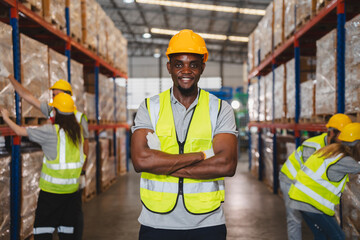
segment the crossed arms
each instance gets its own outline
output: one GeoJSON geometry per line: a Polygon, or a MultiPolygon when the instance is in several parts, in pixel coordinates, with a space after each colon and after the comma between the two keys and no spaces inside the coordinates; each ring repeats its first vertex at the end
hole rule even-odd
{"type": "Polygon", "coordinates": [[[213,140],[213,144],[214,156],[209,158],[205,159],[203,153],[199,152],[182,154],[169,154],[161,151],[150,149],[148,146],[146,136],[148,133],[154,131],[147,129],[138,129],[133,133],[131,141],[131,153],[133,165],[136,172],[147,172],[162,175],[169,175],[177,177],[183,177],[197,179],[209,179],[221,177],[229,177],[235,174],[237,163],[237,140],[236,136],[232,134],[222,133],[216,135],[213,140]]]}

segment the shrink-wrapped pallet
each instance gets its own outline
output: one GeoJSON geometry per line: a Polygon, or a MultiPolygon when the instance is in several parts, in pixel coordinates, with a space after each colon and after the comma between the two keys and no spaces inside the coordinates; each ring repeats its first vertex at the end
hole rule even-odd
{"type": "Polygon", "coordinates": [[[253,32],[249,35],[248,48],[248,68],[250,72],[254,67],[255,66],[254,61],[254,32],[253,32]]]}
{"type": "Polygon", "coordinates": [[[44,0],[43,3],[43,18],[48,22],[54,24],[60,29],[65,32],[66,32],[66,27],[65,10],[66,4],[65,6],[66,1],[64,0],[44,0]]]}
{"type": "MultiPolygon", "coordinates": [[[[116,57],[117,59],[115,66],[119,66],[118,67],[123,73],[127,74],[128,72],[128,67],[127,42],[126,38],[121,35],[120,40],[121,44],[118,44],[120,49],[119,50],[120,55],[116,57]]],[[[120,34],[121,34],[120,30],[119,33],[120,34]]]]}
{"type": "Polygon", "coordinates": [[[284,0],[284,4],[285,10],[284,16],[286,16],[284,19],[284,32],[285,38],[287,38],[291,36],[295,31],[295,8],[296,0],[284,0]]]}
{"type": "Polygon", "coordinates": [[[115,157],[110,155],[111,149],[111,141],[107,138],[100,138],[99,143],[100,141],[101,157],[101,185],[103,190],[105,189],[116,176],[115,159],[113,158],[115,157]]]}
{"type": "MultiPolygon", "coordinates": [[[[271,72],[264,77],[263,77],[262,81],[264,81],[265,88],[265,103],[266,121],[272,121],[273,119],[273,100],[272,102],[273,96],[273,76],[272,72],[271,72]]],[[[275,94],[274,98],[276,96],[275,94]]]]}
{"type": "Polygon", "coordinates": [[[44,155],[42,151],[35,151],[37,152],[25,153],[21,153],[22,163],[22,173],[21,177],[22,181],[21,204],[21,212],[20,210],[21,218],[21,232],[20,230],[21,239],[25,239],[31,235],[33,231],[33,226],[35,218],[35,211],[37,207],[37,203],[39,191],[39,181],[41,173],[42,163],[43,157],[44,155]]]}
{"type": "Polygon", "coordinates": [[[284,42],[284,11],[285,13],[284,2],[286,0],[274,0],[274,45],[275,47],[284,42]]]}
{"type": "Polygon", "coordinates": [[[96,121],[96,116],[95,99],[95,94],[90,93],[86,92],[84,94],[84,111],[88,119],[89,120],[96,121]]]}
{"type": "Polygon", "coordinates": [[[360,15],[357,15],[356,17],[347,22],[345,26],[346,30],[346,38],[345,65],[345,87],[345,113],[353,113],[360,112],[360,58],[360,15]]]}
{"type": "Polygon", "coordinates": [[[272,189],[274,180],[273,177],[274,166],[273,165],[273,141],[272,134],[266,135],[267,134],[262,134],[263,152],[263,180],[266,185],[272,189]]]}
{"type": "Polygon", "coordinates": [[[100,55],[101,56],[105,59],[107,60],[108,58],[108,47],[112,47],[116,45],[108,45],[108,36],[114,31],[114,27],[115,27],[112,21],[109,16],[107,16],[104,10],[100,7],[97,10],[98,33],[98,51],[100,55]]]}
{"type": "Polygon", "coordinates": [[[265,103],[266,85],[265,79],[263,76],[260,80],[260,92],[259,96],[260,102],[259,101],[260,106],[259,115],[259,121],[265,121],[265,113],[266,107],[265,103]]]}
{"type": "MultiPolygon", "coordinates": [[[[23,34],[20,34],[21,54],[21,62],[22,84],[25,88],[31,92],[33,96],[41,101],[49,102],[50,99],[48,61],[48,50],[47,46],[37,41],[30,38],[23,34]]],[[[44,117],[40,110],[37,109],[33,106],[22,99],[22,117],[44,117]]]]}
{"type": "Polygon", "coordinates": [[[274,94],[275,98],[274,97],[275,104],[274,115],[274,119],[280,119],[284,117],[286,117],[286,90],[285,92],[286,86],[286,79],[285,64],[282,64],[275,69],[275,84],[274,88],[275,92],[274,94]]]}
{"type": "Polygon", "coordinates": [[[10,238],[10,168],[11,156],[0,156],[0,239],[9,240],[10,238]]]}
{"type": "Polygon", "coordinates": [[[252,83],[254,84],[250,84],[249,89],[248,109],[249,113],[249,120],[252,121],[258,121],[258,108],[259,104],[258,99],[258,84],[256,83],[252,83]]]}
{"type": "Polygon", "coordinates": [[[300,84],[301,86],[301,112],[300,116],[303,118],[305,118],[309,119],[314,115],[315,101],[315,85],[316,81],[315,81],[309,80],[311,81],[307,81],[300,84]]]}
{"type": "Polygon", "coordinates": [[[346,239],[360,239],[360,193],[359,188],[360,190],[359,182],[360,184],[360,179],[358,174],[354,175],[350,174],[349,177],[349,181],[346,185],[345,189],[342,196],[343,222],[343,229],[346,235],[346,239]]]}
{"type": "Polygon", "coordinates": [[[89,149],[88,154],[86,158],[86,170],[85,168],[86,174],[85,184],[84,193],[86,198],[90,197],[96,193],[96,142],[94,141],[89,141],[89,149]]]}
{"type": "Polygon", "coordinates": [[[116,134],[117,139],[117,143],[118,147],[117,146],[118,169],[118,173],[121,174],[125,173],[127,171],[126,164],[127,155],[126,148],[127,150],[126,143],[126,129],[124,128],[118,128],[116,134]]]}
{"type": "Polygon", "coordinates": [[[108,78],[104,75],[100,74],[99,77],[99,112],[101,120],[112,121],[114,121],[114,84],[113,80],[108,78]]]}
{"type": "Polygon", "coordinates": [[[60,79],[67,81],[68,75],[67,64],[67,60],[68,60],[66,56],[55,51],[51,49],[50,48],[48,53],[49,59],[49,74],[50,86],[51,86],[60,79]]]}
{"type": "Polygon", "coordinates": [[[296,0],[296,25],[299,26],[303,25],[305,23],[309,20],[310,20],[310,16],[312,15],[313,6],[312,4],[314,0],[296,0]]]}
{"type": "Polygon", "coordinates": [[[332,114],[336,113],[336,28],[316,42],[317,49],[316,54],[317,59],[316,70],[316,98],[315,102],[316,110],[316,114],[332,114]]]}
{"type": "Polygon", "coordinates": [[[260,56],[261,54],[261,60],[264,60],[266,56],[268,56],[272,51],[273,28],[273,2],[271,2],[266,9],[266,11],[264,17],[260,20],[259,25],[262,36],[263,41],[260,42],[260,47],[261,51],[260,56]]]}
{"type": "Polygon", "coordinates": [[[259,26],[260,22],[255,29],[254,32],[254,67],[256,67],[260,64],[260,60],[262,60],[259,55],[260,47],[260,43],[261,43],[263,39],[262,40],[262,35],[261,30],[259,26]]]}
{"type": "Polygon", "coordinates": [[[258,177],[259,173],[258,174],[259,168],[259,159],[260,155],[258,145],[258,133],[256,132],[251,132],[251,173],[256,177],[258,177]]]}
{"type": "Polygon", "coordinates": [[[82,38],[82,30],[81,11],[81,0],[70,0],[70,32],[72,36],[73,37],[78,41],[80,42],[82,38]]]}
{"type": "Polygon", "coordinates": [[[126,122],[127,118],[126,97],[126,88],[124,87],[122,87],[117,84],[116,85],[116,121],[119,122],[126,122]]]}
{"type": "MultiPolygon", "coordinates": [[[[1,61],[6,68],[9,73],[13,74],[13,60],[12,37],[12,27],[4,23],[0,22],[0,43],[1,61]]],[[[11,117],[15,117],[15,92],[13,87],[8,78],[0,76],[0,106],[8,110],[11,117]]]]}
{"type": "Polygon", "coordinates": [[[292,59],[286,63],[286,117],[289,118],[295,118],[295,59],[292,59]]]}
{"type": "Polygon", "coordinates": [[[82,32],[82,43],[88,46],[93,49],[97,49],[97,36],[98,32],[97,17],[97,12],[99,7],[100,7],[96,0],[81,0],[81,10],[82,32]]]}
{"type": "Polygon", "coordinates": [[[84,95],[85,91],[84,86],[83,65],[73,60],[71,60],[71,82],[73,94],[73,99],[74,99],[77,110],[84,112],[84,95]]]}

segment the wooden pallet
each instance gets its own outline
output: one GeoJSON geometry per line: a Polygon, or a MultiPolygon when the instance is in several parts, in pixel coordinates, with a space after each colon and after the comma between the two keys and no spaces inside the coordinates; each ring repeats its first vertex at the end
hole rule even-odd
{"type": "Polygon", "coordinates": [[[36,6],[26,0],[20,0],[20,1],[22,4],[23,5],[31,10],[31,11],[36,13],[37,15],[42,16],[42,9],[40,9],[36,6]]]}
{"type": "Polygon", "coordinates": [[[96,188],[95,190],[87,194],[86,195],[84,190],[83,193],[82,198],[83,202],[88,202],[93,199],[96,195],[96,188]]]}
{"type": "Polygon", "coordinates": [[[346,115],[348,115],[350,117],[353,122],[360,122],[360,112],[357,112],[353,113],[346,113],[346,115]]]}
{"type": "Polygon", "coordinates": [[[116,182],[116,178],[114,178],[105,183],[101,183],[101,192],[103,192],[110,188],[110,186],[111,186],[116,182]]]}
{"type": "Polygon", "coordinates": [[[298,30],[303,26],[310,21],[311,17],[311,15],[309,15],[307,16],[301,20],[296,24],[296,31],[298,30]]]}
{"type": "Polygon", "coordinates": [[[25,125],[42,125],[46,123],[48,123],[48,119],[43,117],[24,117],[26,118],[22,118],[22,124],[25,125]]]}
{"type": "Polygon", "coordinates": [[[330,117],[334,115],[330,114],[319,114],[317,115],[312,117],[313,121],[311,122],[316,123],[327,123],[330,118],[332,118],[330,117]]]}
{"type": "Polygon", "coordinates": [[[71,38],[80,44],[82,44],[81,40],[82,39],[78,37],[76,33],[75,35],[72,31],[71,36],[71,38]]]}
{"type": "MultiPolygon", "coordinates": [[[[322,0],[322,2],[318,5],[316,7],[316,14],[317,14],[325,7],[333,0],[322,0]]],[[[320,0],[316,0],[318,1],[320,0]]]]}

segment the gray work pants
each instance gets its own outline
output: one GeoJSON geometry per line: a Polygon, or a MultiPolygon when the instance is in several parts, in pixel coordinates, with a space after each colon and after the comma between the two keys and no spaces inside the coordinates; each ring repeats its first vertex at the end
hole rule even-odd
{"type": "Polygon", "coordinates": [[[291,184],[286,182],[280,181],[280,186],[282,193],[283,191],[283,196],[285,204],[287,220],[287,225],[288,239],[291,240],[302,240],[301,224],[302,218],[300,211],[293,209],[289,207],[290,201],[289,195],[288,194],[291,184]]]}

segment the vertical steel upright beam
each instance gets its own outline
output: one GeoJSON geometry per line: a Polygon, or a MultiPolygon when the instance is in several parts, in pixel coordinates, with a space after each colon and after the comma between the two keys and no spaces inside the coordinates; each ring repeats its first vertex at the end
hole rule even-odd
{"type": "MultiPolygon", "coordinates": [[[[278,173],[277,154],[277,139],[276,128],[272,129],[273,137],[273,193],[276,194],[278,193],[278,184],[279,186],[278,179],[278,173]]],[[[275,88],[276,76],[275,74],[276,62],[274,58],[272,61],[272,107],[272,123],[274,123],[275,111],[275,88]]]]}
{"type": "Polygon", "coordinates": [[[67,78],[69,83],[71,84],[71,45],[70,41],[67,41],[65,51],[65,55],[67,58],[67,78]]]}
{"type": "MultiPolygon", "coordinates": [[[[20,239],[20,220],[21,198],[21,163],[20,146],[20,142],[21,138],[18,136],[13,136],[12,139],[12,153],[11,170],[10,195],[11,193],[10,211],[10,215],[11,233],[10,231],[11,240],[15,240],[20,239]]],[[[17,81],[21,83],[21,78],[20,49],[19,32],[18,9],[14,7],[10,9],[10,23],[12,27],[13,58],[13,64],[14,76],[17,81]]],[[[19,126],[21,123],[20,96],[15,92],[15,102],[16,118],[16,122],[19,126]]]]}
{"type": "MultiPolygon", "coordinates": [[[[258,176],[258,180],[261,181],[262,181],[262,171],[263,167],[262,158],[262,145],[261,132],[261,128],[258,128],[258,145],[259,157],[258,161],[259,163],[258,176]]],[[[262,76],[258,75],[258,122],[260,122],[260,98],[261,88],[260,83],[261,77],[262,76]]],[[[259,49],[257,55],[258,53],[258,66],[260,65],[261,61],[260,56],[261,58],[261,49],[259,49]]]]}
{"type": "MultiPolygon", "coordinates": [[[[300,89],[300,47],[299,42],[297,38],[295,38],[294,43],[295,72],[295,124],[299,123],[300,114],[301,110],[301,105],[300,98],[301,94],[300,89]]],[[[301,142],[300,133],[296,129],[295,134],[295,138],[296,148],[299,147],[301,142]]]]}
{"type": "Polygon", "coordinates": [[[338,0],[337,11],[337,112],[340,113],[344,113],[345,111],[345,22],[346,18],[345,13],[345,0],[338,0]]]}
{"type": "MultiPolygon", "coordinates": [[[[100,153],[101,151],[99,137],[99,129],[95,131],[96,151],[96,185],[97,193],[101,193],[101,166],[100,161],[101,163],[101,157],[100,153]]],[[[100,117],[99,114],[99,62],[96,62],[95,67],[95,72],[94,76],[95,78],[95,106],[96,120],[98,126],[99,124],[100,117]]]]}
{"type": "Polygon", "coordinates": [[[67,62],[68,78],[68,82],[71,83],[71,51],[70,32],[70,0],[66,0],[65,9],[66,30],[67,36],[69,36],[69,38],[66,44],[65,53],[66,58],[67,56],[67,62]]]}
{"type": "MultiPolygon", "coordinates": [[[[117,174],[118,165],[117,146],[117,141],[116,134],[117,130],[115,127],[113,130],[113,147],[114,151],[115,165],[115,177],[117,174]]],[[[116,108],[117,104],[116,91],[116,78],[117,77],[113,76],[114,95],[113,101],[114,103],[114,122],[117,122],[117,113],[116,108]]]]}

